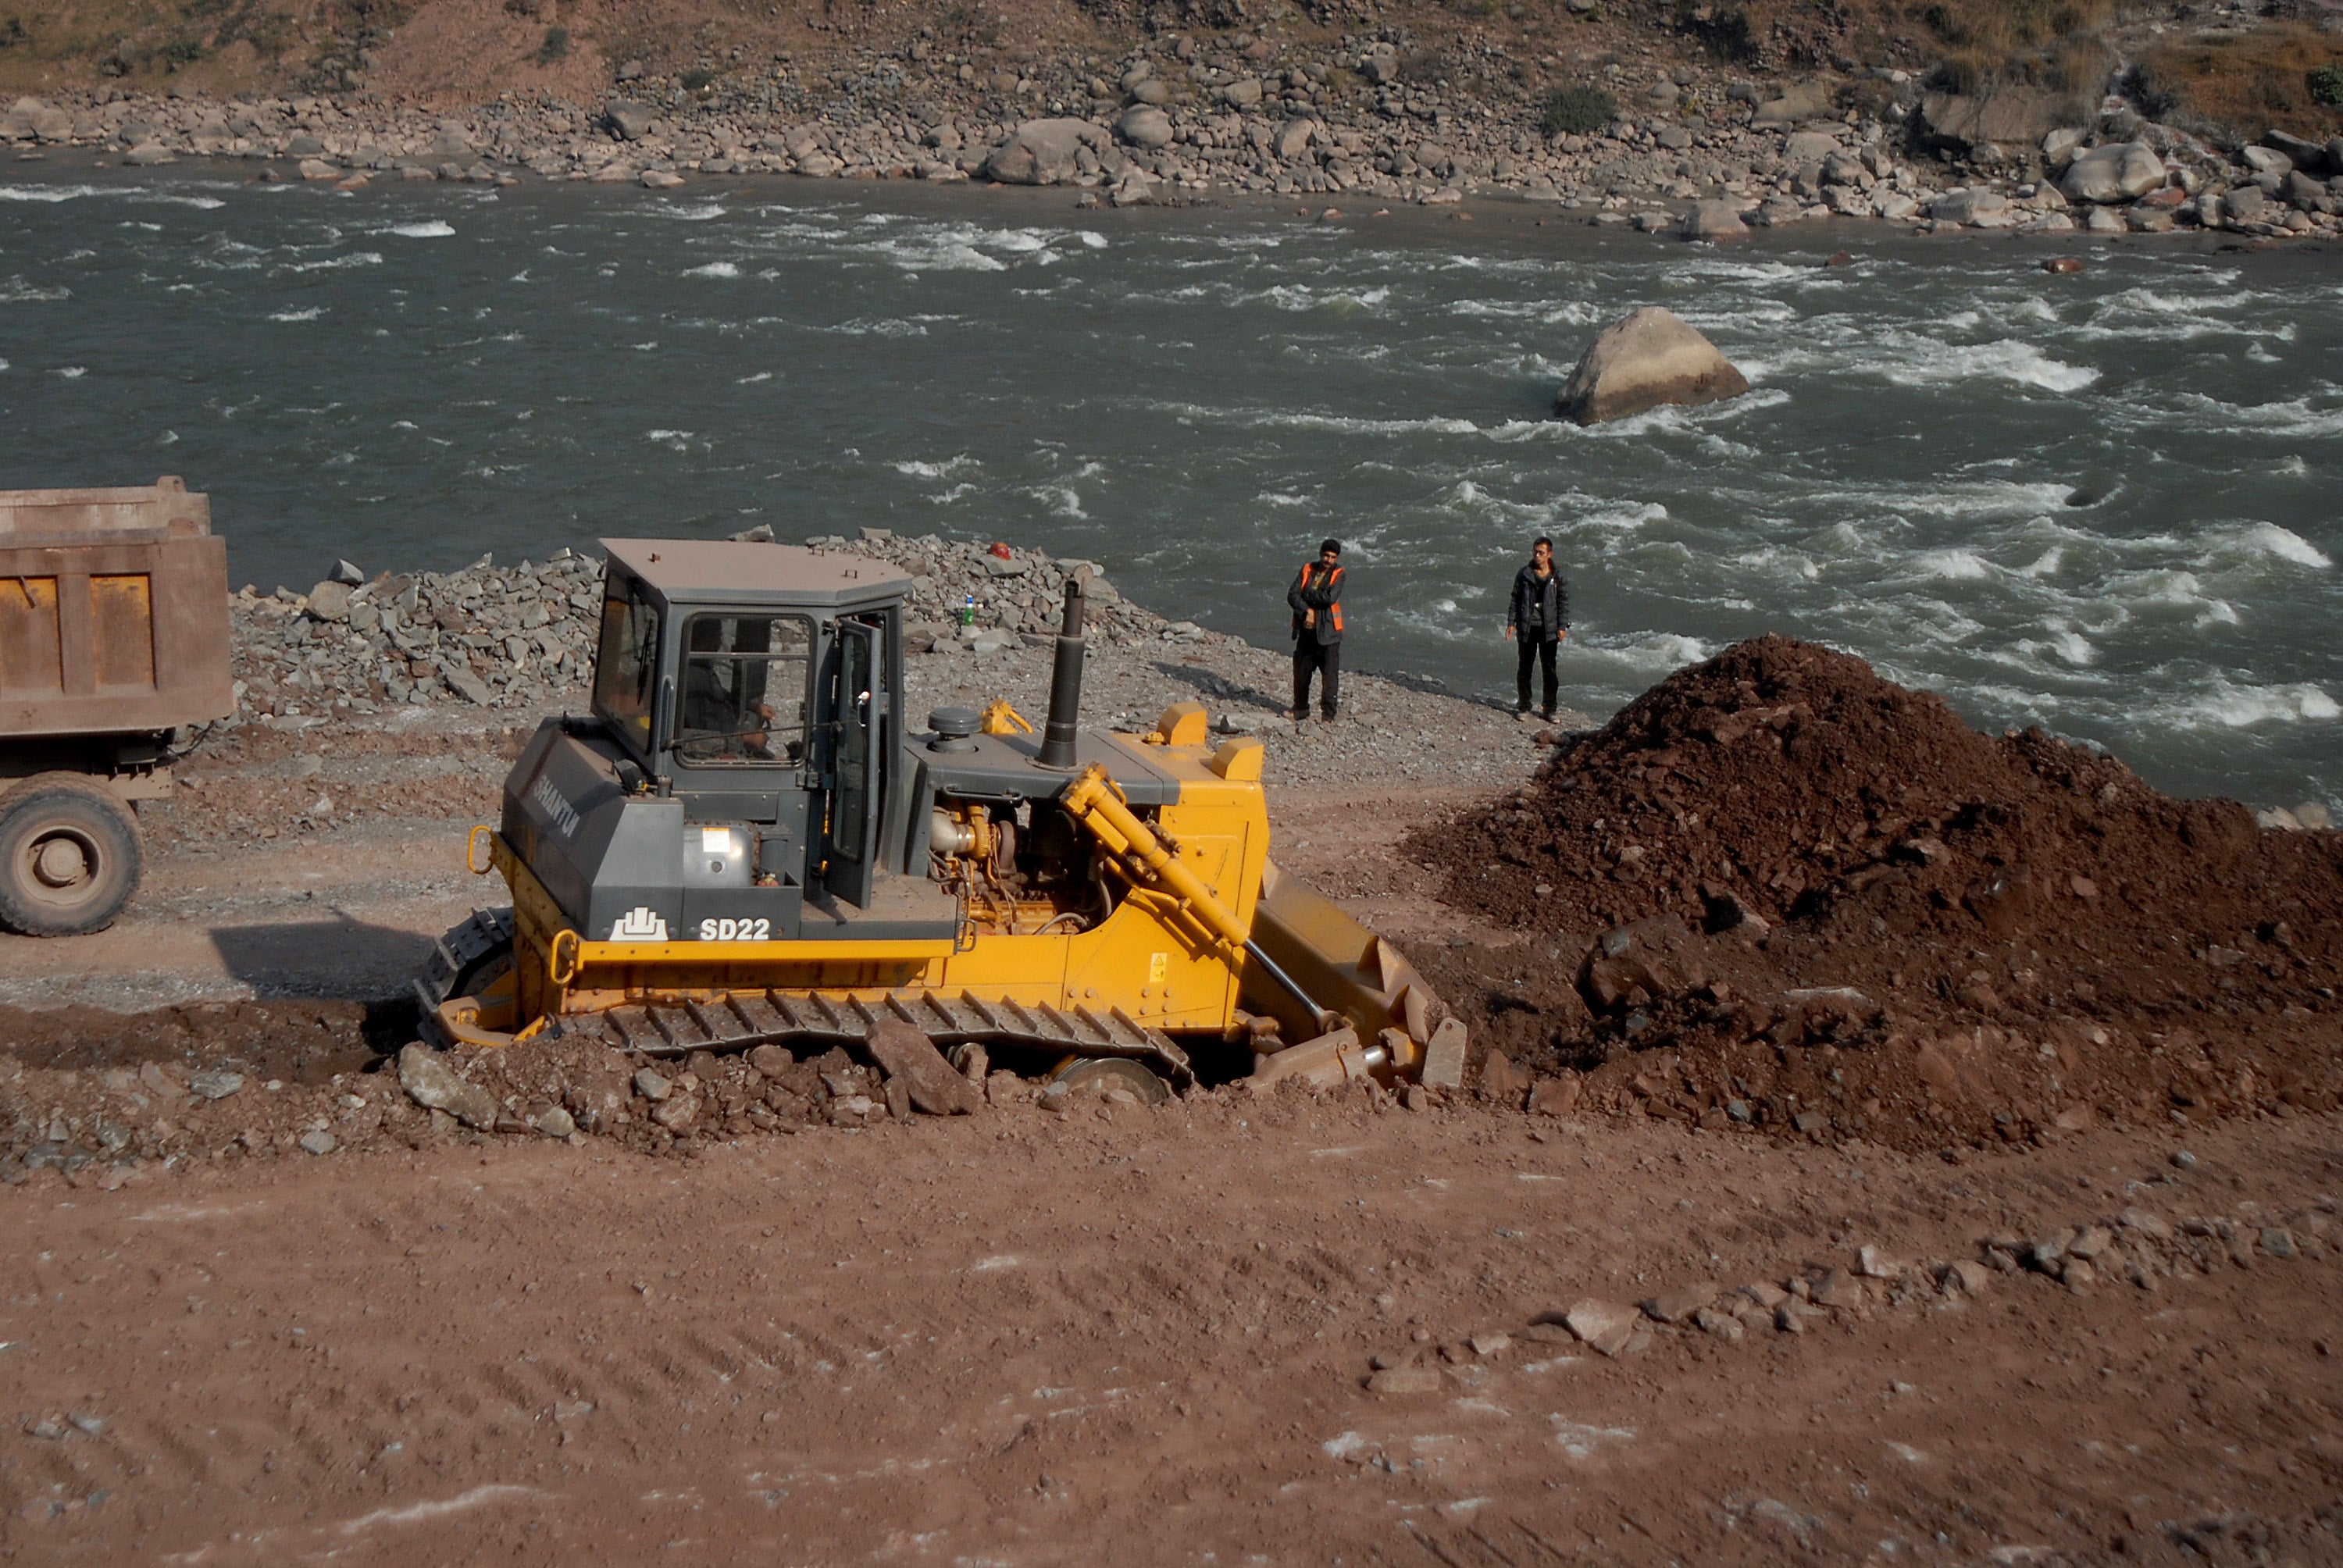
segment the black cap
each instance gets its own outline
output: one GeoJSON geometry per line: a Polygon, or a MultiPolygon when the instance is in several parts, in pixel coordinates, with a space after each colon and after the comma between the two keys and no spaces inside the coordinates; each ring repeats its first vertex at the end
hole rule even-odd
{"type": "Polygon", "coordinates": [[[1339,556],[1342,552],[1342,544],[1338,539],[1328,538],[1321,542],[1320,550],[1322,554],[1332,553],[1339,556]]]}

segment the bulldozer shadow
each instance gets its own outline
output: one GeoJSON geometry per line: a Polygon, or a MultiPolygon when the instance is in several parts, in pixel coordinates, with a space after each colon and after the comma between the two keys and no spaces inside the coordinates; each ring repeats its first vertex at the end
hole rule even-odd
{"type": "Polygon", "coordinates": [[[1189,687],[1199,695],[1212,699],[1224,708],[1244,708],[1282,713],[1287,706],[1285,699],[1220,675],[1202,667],[1156,659],[1152,665],[1157,672],[1170,680],[1189,687]]]}
{"type": "MultiPolygon", "coordinates": [[[[1281,713],[1287,710],[1288,698],[1222,676],[1199,666],[1157,660],[1152,667],[1162,676],[1226,705],[1281,713]]],[[[1493,697],[1460,692],[1435,678],[1401,671],[1346,670],[1345,675],[1368,677],[1419,696],[1436,697],[1500,712],[1511,713],[1511,704],[1493,697]]]]}
{"type": "Polygon", "coordinates": [[[335,910],[327,920],[212,928],[207,933],[226,969],[258,1000],[337,1000],[360,1001],[367,1009],[366,1033],[370,1042],[392,1050],[413,1036],[417,1008],[408,986],[433,949],[433,938],[420,932],[368,923],[335,910]]]}

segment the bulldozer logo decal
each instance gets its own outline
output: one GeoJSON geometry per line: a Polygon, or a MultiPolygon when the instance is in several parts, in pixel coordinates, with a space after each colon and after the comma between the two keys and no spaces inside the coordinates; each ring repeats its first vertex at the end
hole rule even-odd
{"type": "Polygon", "coordinates": [[[560,793],[548,777],[540,777],[531,791],[531,798],[545,810],[564,840],[573,838],[579,825],[579,819],[576,811],[560,793]]]}
{"type": "Polygon", "coordinates": [[[662,917],[648,907],[639,905],[615,922],[612,929],[610,940],[614,941],[666,941],[669,934],[667,924],[662,917]]]}

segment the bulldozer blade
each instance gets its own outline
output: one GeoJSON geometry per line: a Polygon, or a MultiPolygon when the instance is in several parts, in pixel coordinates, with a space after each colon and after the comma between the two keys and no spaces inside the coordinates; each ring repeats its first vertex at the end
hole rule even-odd
{"type": "MultiPolygon", "coordinates": [[[[1392,1030],[1405,1042],[1405,1060],[1395,1053],[1389,1069],[1399,1076],[1418,1076],[1433,1038],[1452,1024],[1444,1041],[1461,1040],[1463,1028],[1395,945],[1368,930],[1314,889],[1270,862],[1264,865],[1261,895],[1253,912],[1252,940],[1268,960],[1295,982],[1317,1009],[1340,1015],[1362,1040],[1378,1040],[1392,1030]]],[[[1249,1011],[1276,1018],[1287,1039],[1307,1042],[1327,1032],[1261,965],[1247,963],[1241,980],[1241,1005],[1249,1011]]]]}

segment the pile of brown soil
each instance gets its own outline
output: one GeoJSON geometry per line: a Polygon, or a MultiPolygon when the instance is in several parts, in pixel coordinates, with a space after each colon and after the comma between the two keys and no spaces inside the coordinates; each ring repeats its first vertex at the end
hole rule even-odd
{"type": "Polygon", "coordinates": [[[1414,839],[1410,851],[1447,874],[1444,898],[1483,919],[1539,933],[1523,948],[1427,955],[1433,979],[1481,1012],[1480,1038],[1539,1072],[1584,1075],[1580,1103],[1826,1137],[1862,1135],[1910,1146],[2045,1136],[2101,1118],[2121,1122],[2341,1103],[2343,834],[2263,831],[2237,802],[2174,800],[2148,788],[2117,760],[2035,730],[1989,738],[1968,729],[1935,696],[1899,689],[1854,657],[1785,638],[1765,637],[1678,673],[1543,766],[1530,788],[1414,839]]]}

